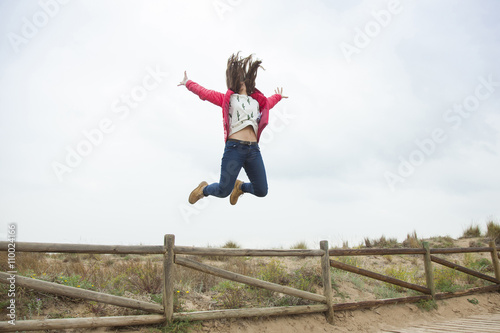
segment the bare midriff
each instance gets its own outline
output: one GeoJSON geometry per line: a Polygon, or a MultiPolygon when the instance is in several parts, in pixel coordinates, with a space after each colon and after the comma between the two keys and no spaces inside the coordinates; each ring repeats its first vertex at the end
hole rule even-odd
{"type": "Polygon", "coordinates": [[[237,140],[253,142],[257,142],[257,137],[255,132],[252,126],[249,125],[241,130],[229,136],[229,139],[233,139],[237,140]]]}

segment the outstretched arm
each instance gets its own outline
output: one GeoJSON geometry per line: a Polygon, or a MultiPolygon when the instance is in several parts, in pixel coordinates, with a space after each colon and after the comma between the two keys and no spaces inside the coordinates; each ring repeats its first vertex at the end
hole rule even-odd
{"type": "Polygon", "coordinates": [[[288,98],[288,96],[284,96],[283,93],[283,88],[278,88],[276,89],[275,90],[275,94],[266,99],[268,100],[267,101],[269,109],[271,109],[283,98],[288,98]]]}
{"type": "Polygon", "coordinates": [[[188,80],[187,73],[188,72],[184,71],[184,78],[178,85],[178,86],[185,85],[186,85],[186,84],[188,80]]]}
{"type": "Polygon", "coordinates": [[[186,71],[185,70],[183,80],[177,86],[186,85],[187,89],[199,96],[200,99],[209,101],[214,104],[222,107],[223,102],[224,98],[224,94],[216,91],[207,89],[196,83],[188,79],[186,71]]]}
{"type": "Polygon", "coordinates": [[[282,88],[277,88],[275,89],[275,93],[281,96],[281,98],[288,98],[288,96],[285,96],[281,93],[283,93],[283,88],[281,87],[282,88]]]}

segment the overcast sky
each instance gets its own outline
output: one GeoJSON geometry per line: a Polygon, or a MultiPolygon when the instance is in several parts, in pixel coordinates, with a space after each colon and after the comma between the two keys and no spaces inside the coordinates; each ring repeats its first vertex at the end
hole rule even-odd
{"type": "Polygon", "coordinates": [[[323,238],[333,245],[358,245],[363,238],[396,237],[401,241],[415,230],[420,237],[443,235],[458,237],[472,222],[484,227],[489,218],[499,222],[500,210],[500,61],[500,4],[496,1],[340,1],[256,1],[240,0],[156,1],[2,0],[0,6],[0,232],[4,240],[9,223],[17,223],[17,241],[113,244],[163,244],[163,234],[174,233],[177,245],[220,245],[231,239],[245,247],[287,247],[302,240],[315,248],[323,238]],[[221,109],[200,99],[183,87],[176,87],[186,69],[189,78],[211,89],[225,92],[225,67],[228,57],[236,51],[262,59],[265,70],[258,73],[257,87],[268,96],[281,86],[288,97],[271,110],[271,120],[260,141],[268,178],[269,195],[262,199],[246,194],[232,207],[228,199],[207,198],[192,206],[186,201],[192,189],[201,181],[217,181],[224,146],[221,109]]]}

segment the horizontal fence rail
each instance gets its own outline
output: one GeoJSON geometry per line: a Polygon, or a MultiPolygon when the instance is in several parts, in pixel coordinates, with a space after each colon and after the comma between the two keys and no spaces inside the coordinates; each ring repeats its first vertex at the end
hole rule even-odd
{"type": "Polygon", "coordinates": [[[325,251],[319,250],[302,250],[298,249],[292,250],[270,250],[248,249],[236,249],[214,248],[187,247],[185,246],[175,246],[174,250],[176,254],[184,254],[204,256],[271,256],[275,257],[284,256],[298,256],[302,257],[311,256],[323,256],[325,251]]]}
{"type": "Polygon", "coordinates": [[[497,291],[499,291],[500,289],[500,285],[496,284],[498,285],[493,285],[482,287],[472,288],[468,290],[455,292],[451,292],[439,293],[435,295],[435,299],[437,300],[441,300],[453,298],[458,297],[467,296],[475,294],[497,291]]]}
{"type": "MultiPolygon", "coordinates": [[[[423,255],[427,252],[423,249],[413,248],[398,248],[394,249],[374,248],[369,248],[365,249],[329,249],[329,256],[358,256],[381,255],[416,255],[418,254],[423,255]]],[[[494,249],[491,247],[475,247],[471,248],[439,248],[431,249],[430,252],[432,254],[449,254],[472,253],[490,252],[494,249]]]]}
{"type": "MultiPolygon", "coordinates": [[[[77,253],[100,254],[164,254],[164,246],[146,245],[101,245],[79,244],[49,243],[16,242],[15,247],[16,252],[35,252],[58,253],[77,253]]],[[[9,242],[1,241],[0,244],[0,251],[7,251],[9,242]]]]}
{"type": "MultiPolygon", "coordinates": [[[[51,243],[16,242],[16,252],[35,252],[58,253],[77,253],[100,254],[164,254],[164,247],[160,245],[106,245],[51,243]]],[[[321,250],[311,250],[247,249],[205,248],[201,247],[175,246],[175,254],[184,254],[206,256],[274,256],[321,256],[325,253],[321,250]]],[[[365,249],[329,249],[329,256],[358,256],[381,255],[421,255],[425,254],[425,250],[416,248],[398,248],[394,249],[372,248],[365,249]]],[[[493,247],[473,247],[471,248],[437,248],[429,250],[431,254],[450,254],[492,252],[493,247]]],[[[0,241],[0,251],[7,251],[9,242],[4,241],[0,241]]]]}
{"type": "Polygon", "coordinates": [[[175,313],[172,318],[179,320],[207,320],[220,319],[237,318],[258,317],[265,316],[288,315],[301,314],[320,313],[328,310],[328,307],[325,303],[320,305],[289,306],[283,307],[251,308],[247,309],[237,309],[221,310],[207,311],[189,312],[175,313]]]}
{"type": "Polygon", "coordinates": [[[421,249],[409,248],[394,249],[374,248],[368,248],[364,249],[329,249],[329,256],[358,256],[381,255],[400,255],[421,254],[425,254],[425,250],[421,249]]]}
{"type": "Polygon", "coordinates": [[[490,252],[493,250],[494,246],[489,246],[491,247],[480,247],[458,248],[442,248],[430,249],[430,253],[433,254],[458,254],[473,253],[490,252]]]}
{"type": "MultiPolygon", "coordinates": [[[[56,244],[21,242],[15,244],[15,252],[78,253],[109,254],[155,254],[163,256],[163,305],[126,298],[16,275],[15,280],[17,286],[49,293],[88,300],[150,312],[150,315],[36,320],[17,320],[15,327],[7,322],[0,322],[1,332],[78,328],[88,328],[122,326],[163,324],[178,320],[210,320],[217,319],[317,313],[324,313],[327,321],[333,325],[334,311],[351,310],[393,304],[401,304],[432,300],[441,300],[450,298],[500,290],[500,266],[497,246],[492,240],[488,247],[460,248],[440,248],[430,249],[426,242],[422,248],[408,248],[386,249],[375,248],[359,249],[328,249],[328,241],[322,241],[318,250],[245,249],[230,249],[175,246],[175,235],[165,235],[164,245],[137,245],[133,246],[119,245],[56,244]],[[176,265],[185,267],[232,281],[319,303],[310,305],[275,307],[233,309],[187,312],[174,312],[174,282],[173,275],[176,265]],[[243,275],[193,260],[187,256],[226,257],[319,257],[322,274],[323,294],[309,292],[243,275]],[[331,267],[416,291],[424,295],[347,303],[333,303],[332,284],[330,272],[331,267]],[[426,275],[426,286],[421,286],[334,260],[329,257],[360,256],[374,256],[376,255],[415,255],[422,256],[426,275]],[[457,292],[435,293],[432,262],[493,283],[492,285],[457,292]],[[494,269],[495,277],[481,273],[436,256],[462,253],[490,253],[494,269]]],[[[0,283],[10,283],[11,274],[0,272],[0,283]]],[[[10,251],[8,242],[0,242],[0,251],[10,251]]]]}
{"type": "Polygon", "coordinates": [[[423,295],[421,296],[416,296],[397,298],[378,300],[362,301],[358,302],[344,303],[338,303],[333,305],[333,309],[336,311],[355,310],[365,308],[369,308],[384,305],[415,303],[421,301],[433,300],[431,295],[423,295]]]}
{"type": "Polygon", "coordinates": [[[28,320],[16,321],[16,325],[12,325],[7,322],[0,322],[0,332],[8,332],[42,330],[59,330],[71,328],[88,328],[111,327],[161,324],[165,322],[165,317],[161,315],[139,315],[137,316],[125,316],[103,317],[80,318],[62,319],[36,320],[28,320]]]}

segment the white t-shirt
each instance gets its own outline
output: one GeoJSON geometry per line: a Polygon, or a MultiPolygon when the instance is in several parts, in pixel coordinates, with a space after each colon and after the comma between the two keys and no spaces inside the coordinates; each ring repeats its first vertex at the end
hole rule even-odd
{"type": "Polygon", "coordinates": [[[251,125],[257,134],[258,129],[258,125],[261,116],[260,111],[259,105],[257,101],[251,97],[246,95],[241,95],[233,93],[230,98],[229,114],[230,122],[230,129],[229,136],[237,132],[250,125],[251,125]]]}

